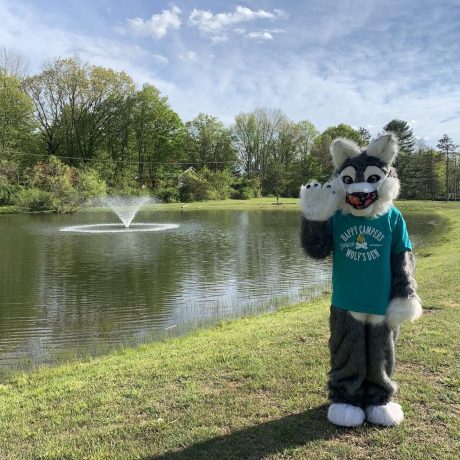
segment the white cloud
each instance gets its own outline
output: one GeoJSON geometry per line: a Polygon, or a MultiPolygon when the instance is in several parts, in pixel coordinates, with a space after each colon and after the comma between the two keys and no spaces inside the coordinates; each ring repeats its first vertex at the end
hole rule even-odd
{"type": "Polygon", "coordinates": [[[170,9],[163,10],[161,13],[155,14],[148,20],[144,20],[138,17],[129,19],[127,19],[128,25],[135,35],[142,36],[150,36],[159,39],[166,35],[169,29],[178,29],[181,25],[180,15],[181,11],[179,7],[172,5],[170,9]]]}
{"type": "MultiPolygon", "coordinates": [[[[194,9],[189,16],[188,24],[197,28],[204,35],[208,36],[215,41],[225,41],[229,27],[242,23],[259,20],[268,20],[275,21],[279,19],[286,19],[290,16],[283,10],[279,9],[275,9],[271,12],[263,10],[253,10],[244,6],[237,6],[234,12],[213,13],[209,11],[194,9]]],[[[241,34],[242,29],[236,28],[234,32],[241,34]]]]}
{"type": "Polygon", "coordinates": [[[264,40],[273,40],[273,35],[267,31],[262,31],[260,32],[252,32],[246,35],[247,37],[251,39],[264,40]]]}
{"type": "Polygon", "coordinates": [[[281,9],[275,9],[273,10],[276,18],[283,19],[285,20],[289,18],[289,15],[285,10],[281,9]]]}
{"type": "Polygon", "coordinates": [[[168,64],[169,62],[168,58],[160,54],[153,54],[153,57],[156,62],[160,64],[168,64]]]}
{"type": "Polygon", "coordinates": [[[179,55],[179,58],[184,61],[193,62],[197,61],[198,59],[197,53],[195,51],[189,50],[184,53],[179,55]]]}
{"type": "MultiPolygon", "coordinates": [[[[103,20],[100,28],[94,26],[91,32],[85,32],[68,18],[34,7],[31,0],[0,0],[0,44],[17,49],[30,58],[32,72],[39,72],[43,60],[77,55],[89,63],[126,71],[138,85],[147,82],[153,84],[169,99],[171,106],[186,121],[203,112],[217,116],[226,123],[231,123],[236,113],[251,111],[260,106],[281,108],[293,120],[310,119],[320,130],[342,122],[357,126],[367,126],[373,136],[392,118],[409,120],[415,135],[426,137],[435,145],[445,131],[460,144],[460,91],[456,77],[460,68],[458,40],[445,47],[450,53],[448,57],[439,52],[446,37],[450,37],[447,29],[424,27],[419,37],[415,25],[409,33],[399,28],[399,24],[379,30],[378,45],[364,33],[367,25],[375,27],[374,14],[370,8],[348,21],[344,11],[333,22],[329,14],[305,27],[304,18],[294,18],[285,27],[289,32],[279,47],[267,46],[262,54],[252,46],[223,45],[224,52],[215,52],[216,48],[196,40],[189,27],[174,39],[139,45],[129,33],[122,37],[114,38],[113,28],[103,20]],[[425,33],[430,34],[426,40],[427,52],[419,52],[425,33]],[[348,26],[340,28],[339,19],[348,26]],[[200,63],[200,73],[196,68],[196,62],[200,63]],[[432,41],[438,45],[433,51],[432,41]],[[321,35],[325,20],[327,26],[321,35]],[[156,70],[161,68],[161,78],[156,70]]],[[[216,41],[238,36],[243,39],[264,42],[263,33],[275,36],[283,29],[275,29],[283,15],[277,14],[276,19],[258,18],[222,26],[221,30],[205,35],[216,41]]],[[[114,21],[111,26],[119,26],[129,32],[126,23],[119,24],[114,21]]],[[[267,37],[265,44],[277,42],[267,37]]]]}
{"type": "Polygon", "coordinates": [[[272,35],[276,34],[285,33],[286,31],[282,29],[266,29],[262,31],[257,31],[251,32],[245,35],[246,38],[262,41],[273,40],[274,36],[272,35]]]}

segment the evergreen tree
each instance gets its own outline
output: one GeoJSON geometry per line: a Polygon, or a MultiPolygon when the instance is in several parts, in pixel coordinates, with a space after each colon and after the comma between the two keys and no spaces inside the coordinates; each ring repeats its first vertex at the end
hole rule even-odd
{"type": "Polygon", "coordinates": [[[361,126],[358,130],[359,133],[362,139],[363,144],[368,144],[371,138],[371,134],[370,133],[366,128],[362,127],[361,126]]]}
{"type": "Polygon", "coordinates": [[[389,132],[393,132],[398,138],[400,154],[409,154],[413,153],[414,148],[416,141],[415,137],[412,130],[409,126],[407,122],[402,120],[397,119],[393,119],[388,123],[384,126],[383,130],[389,132]]]}
{"type": "Polygon", "coordinates": [[[446,201],[449,201],[449,155],[455,153],[455,150],[458,146],[454,144],[452,139],[445,133],[442,138],[438,142],[437,147],[440,153],[445,156],[446,160],[446,172],[445,176],[446,192],[446,201]]]}

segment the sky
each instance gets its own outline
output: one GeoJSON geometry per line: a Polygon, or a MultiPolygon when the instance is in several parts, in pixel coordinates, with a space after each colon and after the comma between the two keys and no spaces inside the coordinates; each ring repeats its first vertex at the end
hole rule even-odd
{"type": "Polygon", "coordinates": [[[76,56],[89,63],[126,71],[140,88],[144,82],[153,84],[167,97],[172,108],[187,122],[202,112],[217,117],[229,126],[238,113],[251,111],[259,107],[279,108],[294,121],[309,120],[321,131],[329,126],[346,123],[354,127],[366,127],[374,137],[389,120],[396,118],[407,121],[417,137],[434,146],[445,132],[460,145],[460,0],[389,0],[231,1],[203,0],[174,2],[151,0],[110,1],[106,0],[0,0],[0,46],[21,51],[29,60],[32,73],[41,72],[44,62],[57,58],[76,56]]]}

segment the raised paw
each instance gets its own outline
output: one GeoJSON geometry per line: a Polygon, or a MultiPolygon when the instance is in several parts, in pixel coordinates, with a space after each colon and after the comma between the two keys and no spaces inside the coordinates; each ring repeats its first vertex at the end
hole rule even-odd
{"type": "Polygon", "coordinates": [[[300,192],[300,207],[303,214],[306,219],[314,221],[326,221],[337,211],[339,198],[337,192],[334,182],[327,182],[323,185],[316,181],[312,181],[306,185],[302,185],[300,192]]]}

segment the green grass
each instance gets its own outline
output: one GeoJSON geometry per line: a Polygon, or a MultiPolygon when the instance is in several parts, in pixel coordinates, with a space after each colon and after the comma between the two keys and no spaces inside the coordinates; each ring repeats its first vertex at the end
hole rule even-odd
{"type": "MultiPolygon", "coordinates": [[[[265,197],[245,200],[237,200],[231,199],[216,201],[209,201],[186,203],[169,203],[147,204],[143,206],[144,210],[152,209],[159,210],[181,210],[185,211],[194,210],[210,210],[214,209],[218,210],[227,209],[297,209],[298,198],[281,198],[277,204],[275,197],[265,197]]],[[[15,206],[0,206],[0,214],[18,214],[22,212],[20,208],[15,206]]],[[[97,207],[99,208],[87,207],[78,212],[85,212],[97,210],[105,210],[109,208],[97,207]]]]}
{"type": "Polygon", "coordinates": [[[460,450],[460,204],[401,202],[397,206],[404,212],[437,213],[443,227],[418,253],[417,277],[426,313],[417,323],[403,326],[397,350],[398,361],[395,379],[401,384],[398,399],[405,411],[406,419],[400,427],[386,429],[365,425],[357,429],[343,429],[332,426],[326,420],[326,383],[328,367],[328,296],[309,303],[287,307],[274,313],[222,323],[216,327],[198,331],[187,336],[150,344],[85,361],[13,376],[9,382],[0,386],[0,459],[237,459],[241,458],[310,459],[458,459],[460,450]]]}

